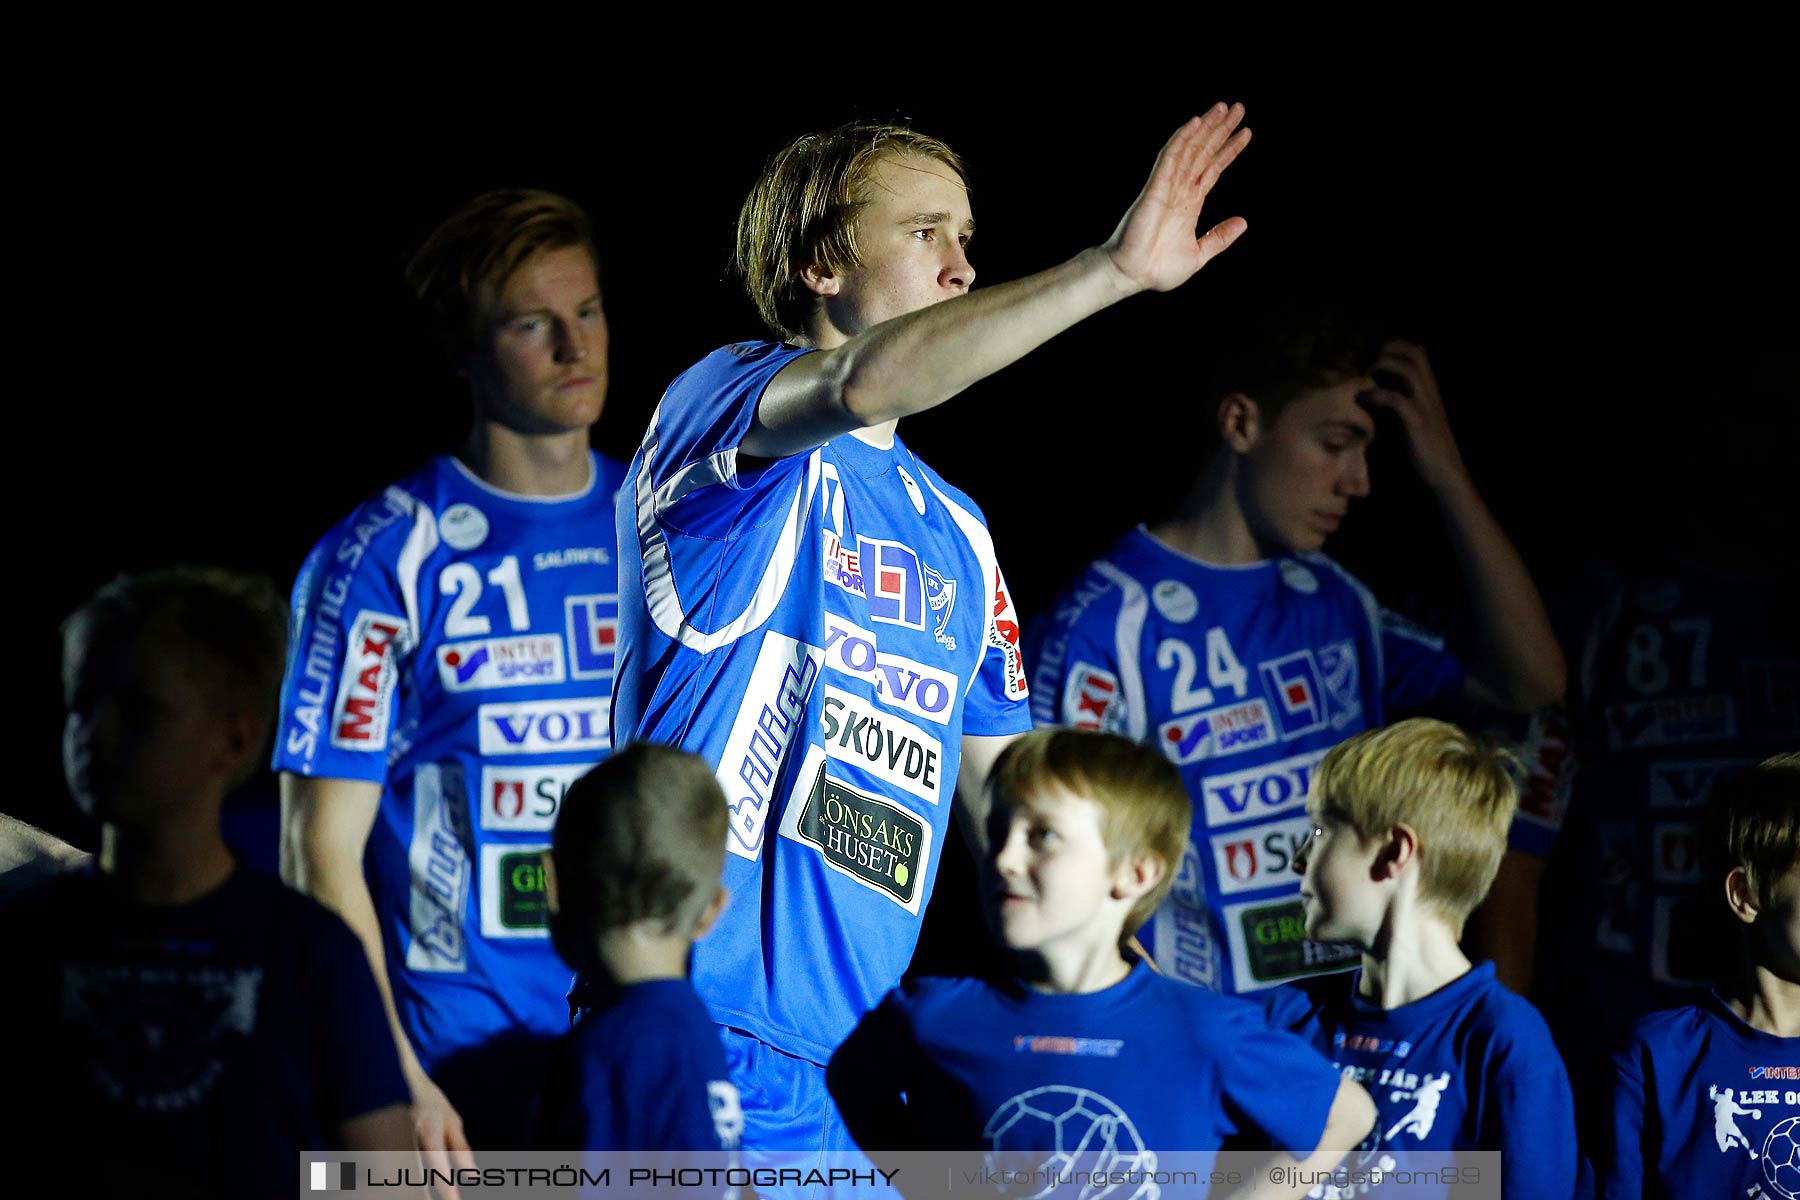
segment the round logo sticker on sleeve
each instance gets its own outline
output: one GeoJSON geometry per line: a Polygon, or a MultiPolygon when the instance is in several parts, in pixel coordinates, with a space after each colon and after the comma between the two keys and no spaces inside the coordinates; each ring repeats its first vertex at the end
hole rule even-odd
{"type": "Polygon", "coordinates": [[[474,550],[484,542],[489,532],[489,521],[481,511],[468,503],[457,503],[444,511],[439,518],[439,532],[444,542],[453,548],[462,551],[474,550]]]}
{"type": "Polygon", "coordinates": [[[1280,562],[1279,570],[1283,581],[1292,589],[1303,594],[1312,594],[1318,591],[1318,580],[1312,570],[1299,562],[1289,559],[1285,559],[1280,562]]]}
{"type": "Polygon", "coordinates": [[[1152,590],[1152,599],[1156,608],[1166,619],[1176,623],[1185,623],[1193,619],[1198,613],[1198,599],[1192,588],[1178,580],[1165,579],[1157,583],[1152,590]]]}

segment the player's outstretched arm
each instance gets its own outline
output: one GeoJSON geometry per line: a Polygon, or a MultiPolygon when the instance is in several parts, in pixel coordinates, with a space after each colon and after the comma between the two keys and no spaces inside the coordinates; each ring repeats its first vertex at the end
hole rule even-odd
{"type": "Polygon", "coordinates": [[[1566,664],[1539,594],[1520,556],[1480,496],[1452,435],[1437,380],[1422,345],[1394,340],[1383,346],[1374,368],[1404,380],[1404,391],[1378,386],[1369,399],[1395,412],[1404,426],[1415,468],[1436,497],[1461,569],[1480,641],[1480,653],[1469,681],[1476,698],[1509,711],[1527,713],[1562,700],[1566,684],[1566,664]]]}
{"type": "Polygon", "coordinates": [[[1230,1193],[1233,1200],[1294,1200],[1307,1194],[1317,1185],[1312,1182],[1338,1166],[1349,1153],[1373,1128],[1378,1115],[1375,1104],[1360,1084],[1346,1078],[1340,1081],[1317,1149],[1303,1159],[1291,1154],[1279,1154],[1258,1169],[1242,1188],[1230,1193]]]}
{"type": "Polygon", "coordinates": [[[1246,222],[1234,216],[1195,236],[1204,203],[1215,182],[1250,140],[1242,106],[1220,104],[1183,125],[1161,149],[1148,181],[1109,240],[1048,271],[961,296],[878,324],[836,347],[797,358],[771,381],[760,401],[756,422],[740,447],[744,455],[773,459],[803,452],[845,432],[877,425],[934,407],[1024,355],[1081,320],[1139,291],[1168,291],[1183,284],[1246,230],[1246,222]]]}
{"type": "Polygon", "coordinates": [[[381,785],[368,781],[306,777],[283,771],[280,776],[281,806],[280,869],[285,882],[337,913],[361,941],[369,962],[412,1097],[412,1134],[428,1166],[444,1170],[475,1165],[459,1116],[440,1088],[425,1074],[399,1020],[385,965],[385,951],[379,922],[363,872],[364,851],[379,808],[381,785]]]}

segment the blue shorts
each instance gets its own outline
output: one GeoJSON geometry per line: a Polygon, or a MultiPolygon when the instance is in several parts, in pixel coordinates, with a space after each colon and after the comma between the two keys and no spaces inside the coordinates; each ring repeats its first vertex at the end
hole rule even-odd
{"type": "MultiPolygon", "coordinates": [[[[745,1167],[774,1166],[826,1170],[831,1166],[871,1170],[845,1125],[825,1085],[826,1067],[782,1052],[739,1030],[721,1025],[720,1037],[732,1079],[739,1092],[745,1122],[740,1144],[745,1167]]],[[[758,1186],[759,1195],[789,1200],[824,1194],[824,1189],[758,1186]]]]}

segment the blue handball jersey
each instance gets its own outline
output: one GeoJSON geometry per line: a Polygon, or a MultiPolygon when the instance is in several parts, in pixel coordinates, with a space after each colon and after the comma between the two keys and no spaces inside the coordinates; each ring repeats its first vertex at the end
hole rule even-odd
{"type": "Polygon", "coordinates": [[[718,926],[696,946],[693,981],[718,1020],[793,1056],[823,1063],[858,1018],[898,981],[911,958],[947,831],[964,735],[1003,735],[1030,728],[1017,619],[979,509],[920,462],[897,437],[885,450],[845,434],[804,455],[740,465],[737,454],[767,382],[804,350],[756,341],[717,350],[678,378],[663,397],[630,470],[619,510],[621,648],[614,711],[616,737],[676,744],[714,763],[732,809],[724,880],[733,898],[718,926]]]}
{"type": "Polygon", "coordinates": [[[1227,1138],[1243,1136],[1308,1155],[1319,1143],[1340,1083],[1336,1070],[1302,1039],[1267,1026],[1257,1005],[1159,977],[1140,962],[1124,980],[1095,994],[1048,994],[1013,980],[998,984],[978,979],[921,979],[893,992],[859,1026],[831,1064],[834,1093],[846,1114],[862,1108],[849,1092],[875,1089],[874,1101],[904,1093],[920,1149],[1030,1153],[1032,1168],[1052,1153],[1106,1152],[1115,1166],[1155,1170],[1157,1155],[1218,1150],[1227,1138]]]}
{"type": "Polygon", "coordinates": [[[1272,1024],[1303,1036],[1368,1091],[1378,1110],[1377,1124],[1346,1166],[1366,1168],[1381,1166],[1384,1154],[1404,1168],[1403,1152],[1475,1149],[1501,1151],[1504,1197],[1568,1197],[1576,1186],[1577,1156],[1574,1104],[1569,1080],[1543,1017],[1527,1002],[1496,981],[1492,962],[1483,962],[1430,995],[1386,1011],[1358,994],[1360,973],[1313,981],[1305,988],[1283,987],[1265,995],[1272,1024]]]}
{"type": "Polygon", "coordinates": [[[1369,590],[1323,554],[1286,557],[1240,566],[1214,566],[1177,553],[1139,527],[1114,544],[1032,629],[1028,645],[1034,718],[1040,723],[1106,730],[1156,744],[1179,767],[1194,804],[1193,832],[1169,898],[1139,936],[1161,968],[1186,982],[1237,994],[1357,963],[1354,948],[1307,941],[1292,858],[1309,833],[1304,807],[1313,769],[1331,747],[1363,729],[1379,726],[1388,707],[1424,707],[1461,688],[1464,671],[1440,640],[1378,607],[1369,590]]]}
{"type": "Polygon", "coordinates": [[[388,973],[400,1019],[428,1072],[445,1055],[516,1028],[550,1035],[566,1028],[569,973],[550,946],[541,862],[565,787],[610,750],[609,709],[618,628],[613,508],[624,467],[594,454],[592,481],[579,495],[545,498],[511,495],[484,483],[453,458],[439,458],[360,507],[321,540],[294,585],[291,639],[273,767],[301,775],[379,782],[384,789],[365,855],[365,871],[384,937],[388,973]]]}
{"type": "Polygon", "coordinates": [[[1593,1155],[1598,1193],[1604,1200],[1711,1196],[1732,1200],[1797,1200],[1800,1196],[1800,1038],[1784,1038],[1759,1031],[1744,1023],[1716,993],[1706,992],[1701,1003],[1655,1013],[1638,1021],[1629,1044],[1614,1060],[1612,1119],[1593,1155]]]}

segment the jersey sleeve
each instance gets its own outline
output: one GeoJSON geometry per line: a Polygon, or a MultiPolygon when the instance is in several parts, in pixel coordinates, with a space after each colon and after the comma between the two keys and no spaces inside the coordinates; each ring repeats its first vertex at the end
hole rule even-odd
{"type": "Polygon", "coordinates": [[[392,1105],[411,1102],[385,1011],[362,945],[336,915],[319,910],[304,933],[316,942],[313,999],[309,1007],[320,1033],[320,1082],[321,1116],[329,1134],[346,1121],[392,1105]]]}
{"type": "Polygon", "coordinates": [[[963,734],[979,736],[996,736],[1028,732],[1032,726],[1019,616],[1001,570],[996,564],[987,601],[987,643],[978,673],[970,689],[964,709],[963,734]]]}
{"type": "Polygon", "coordinates": [[[1590,1154],[1596,1194],[1602,1200],[1642,1196],[1644,1189],[1644,1145],[1647,1126],[1646,1114],[1650,1091],[1645,1063],[1647,1059],[1646,1048],[1641,1039],[1634,1038],[1629,1047],[1614,1056],[1612,1064],[1613,1083],[1608,1118],[1590,1154]]]}
{"type": "Polygon", "coordinates": [[[1221,1106],[1242,1133],[1261,1132],[1272,1146],[1304,1158],[1319,1146],[1340,1084],[1340,1072],[1300,1036],[1269,1026],[1263,1008],[1248,1001],[1231,1000],[1229,1019],[1216,1022],[1215,1031],[1226,1051],[1219,1060],[1221,1106]]]}
{"type": "Polygon", "coordinates": [[[1506,1199],[1571,1195],[1575,1189],[1578,1157],[1573,1096],[1566,1071],[1547,1030],[1540,1025],[1531,1036],[1520,1036],[1502,1049],[1491,1061],[1486,1082],[1487,1100],[1478,1145],[1502,1151],[1503,1195],[1506,1199]]]}
{"type": "Polygon", "coordinates": [[[1467,672],[1460,660],[1450,652],[1441,636],[1401,615],[1385,608],[1379,611],[1379,633],[1382,647],[1384,707],[1389,711],[1414,712],[1430,710],[1455,701],[1460,696],[1467,672]]]}
{"type": "MultiPolygon", "coordinates": [[[[640,512],[648,505],[659,523],[692,535],[722,539],[729,534],[743,504],[720,504],[720,487],[728,494],[752,490],[772,468],[740,472],[737,451],[753,425],[762,394],[775,375],[808,350],[767,342],[739,343],[713,352],[676,379],[659,403],[645,447],[644,466],[638,481],[640,512]]],[[[806,458],[799,454],[783,461],[789,463],[806,458]]]]}
{"type": "Polygon", "coordinates": [[[894,989],[860,1021],[832,1056],[825,1075],[828,1088],[850,1133],[860,1147],[886,1149],[917,1148],[917,1123],[907,1111],[904,1096],[911,1086],[912,1068],[918,1057],[907,998],[901,989],[894,989]]]}
{"type": "Polygon", "coordinates": [[[419,565],[437,544],[436,521],[428,508],[398,488],[390,488],[380,500],[362,507],[318,544],[303,566],[293,589],[289,648],[271,768],[303,775],[381,782],[386,776],[389,741],[398,719],[402,686],[418,640],[416,578],[419,565]]]}
{"type": "Polygon", "coordinates": [[[1031,671],[1031,713],[1038,726],[1062,725],[1081,729],[1131,735],[1134,724],[1142,725],[1143,713],[1133,711],[1126,694],[1116,628],[1116,605],[1103,596],[1082,606],[1066,599],[1032,623],[1027,648],[1031,671]]]}

